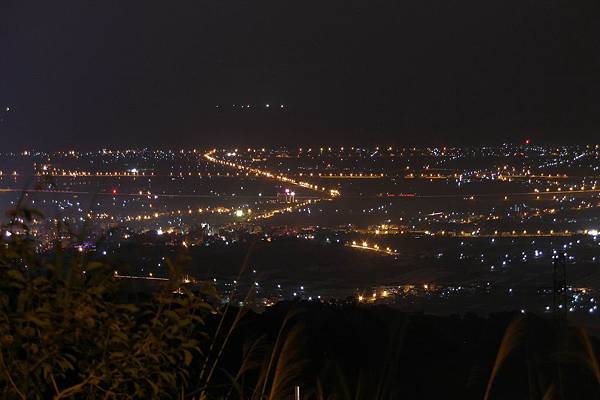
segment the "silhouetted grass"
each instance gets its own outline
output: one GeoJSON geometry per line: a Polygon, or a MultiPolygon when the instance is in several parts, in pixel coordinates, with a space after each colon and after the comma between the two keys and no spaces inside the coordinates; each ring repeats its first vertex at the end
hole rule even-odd
{"type": "MultiPolygon", "coordinates": [[[[38,254],[28,226],[33,219],[42,215],[21,205],[8,213],[10,222],[0,229],[0,397],[9,399],[88,398],[124,399],[147,398],[280,400],[292,398],[295,385],[301,386],[303,399],[387,399],[437,397],[433,394],[489,399],[513,397],[535,399],[576,398],[582,393],[590,397],[600,395],[600,372],[596,340],[583,329],[532,316],[517,316],[509,322],[497,318],[473,320],[405,314],[381,307],[333,306],[312,303],[278,305],[259,316],[248,308],[254,294],[252,286],[246,293],[243,306],[222,305],[214,288],[209,285],[193,288],[181,284],[183,266],[189,261],[185,249],[167,263],[171,280],[164,288],[135,302],[123,301],[113,275],[114,266],[68,250],[58,241],[50,255],[38,254]],[[472,378],[474,369],[488,378],[484,383],[472,378]],[[8,230],[16,233],[9,237],[3,233],[8,230]],[[489,323],[489,332],[480,327],[489,323]],[[488,358],[490,348],[495,355],[488,358]]],[[[247,272],[252,255],[252,244],[239,269],[238,282],[247,272]]]]}

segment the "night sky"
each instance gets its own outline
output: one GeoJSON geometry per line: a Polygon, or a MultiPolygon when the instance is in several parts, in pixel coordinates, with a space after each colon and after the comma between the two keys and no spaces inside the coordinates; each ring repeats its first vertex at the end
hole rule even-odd
{"type": "Polygon", "coordinates": [[[596,1],[465,0],[361,1],[204,0],[186,1],[79,0],[53,1],[0,0],[0,133],[3,149],[39,149],[112,147],[301,144],[475,144],[520,141],[529,136],[536,142],[600,142],[600,2],[596,1]],[[233,109],[233,104],[251,104],[251,109],[233,109]]]}

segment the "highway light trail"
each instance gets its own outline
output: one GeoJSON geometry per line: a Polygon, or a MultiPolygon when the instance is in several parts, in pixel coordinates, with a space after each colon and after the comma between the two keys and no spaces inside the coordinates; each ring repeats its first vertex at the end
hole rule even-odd
{"type": "Polygon", "coordinates": [[[322,193],[328,193],[331,198],[340,196],[340,192],[336,189],[331,189],[327,190],[327,188],[318,186],[318,185],[303,181],[299,181],[279,173],[274,173],[246,166],[214,157],[216,150],[212,150],[204,154],[204,156],[208,161],[227,166],[232,168],[249,172],[264,177],[300,187],[322,193]]]}
{"type": "Polygon", "coordinates": [[[306,206],[318,204],[316,203],[323,199],[318,199],[314,200],[308,200],[304,202],[293,203],[284,207],[277,209],[269,210],[254,216],[248,218],[248,221],[251,221],[263,219],[267,219],[276,216],[274,215],[282,214],[288,212],[292,212],[306,206]]]}
{"type": "Polygon", "coordinates": [[[388,247],[384,248],[376,244],[372,245],[370,245],[366,242],[359,244],[355,242],[352,242],[352,243],[348,245],[353,248],[362,250],[375,252],[394,256],[398,254],[398,252],[388,247]]]}
{"type": "MultiPolygon", "coordinates": [[[[115,197],[129,196],[132,197],[148,197],[148,196],[160,198],[230,198],[261,199],[268,199],[272,200],[277,199],[277,196],[253,195],[220,195],[198,194],[166,194],[144,193],[118,193],[94,191],[71,191],[42,189],[27,189],[5,188],[0,188],[0,193],[37,193],[52,194],[75,195],[95,195],[115,197]]],[[[297,199],[315,200],[319,197],[303,196],[296,196],[297,199]]]]}
{"type": "MultiPolygon", "coordinates": [[[[495,193],[473,194],[431,194],[429,195],[413,193],[389,194],[385,194],[384,197],[416,198],[464,198],[470,200],[474,200],[477,198],[494,198],[512,196],[534,196],[563,195],[581,194],[600,193],[600,189],[588,189],[584,190],[572,190],[556,191],[522,192],[495,193]]],[[[346,196],[344,197],[357,198],[382,197],[381,196],[346,196]]]]}

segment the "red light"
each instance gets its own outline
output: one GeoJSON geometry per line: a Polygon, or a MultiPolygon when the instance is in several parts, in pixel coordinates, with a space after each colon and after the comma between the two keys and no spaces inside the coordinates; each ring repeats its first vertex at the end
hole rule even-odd
{"type": "Polygon", "coordinates": [[[529,145],[531,141],[529,140],[531,139],[526,139],[525,142],[526,145],[529,145]]]}
{"type": "Polygon", "coordinates": [[[117,189],[115,188],[112,189],[112,194],[115,195],[117,194],[117,189]]]}

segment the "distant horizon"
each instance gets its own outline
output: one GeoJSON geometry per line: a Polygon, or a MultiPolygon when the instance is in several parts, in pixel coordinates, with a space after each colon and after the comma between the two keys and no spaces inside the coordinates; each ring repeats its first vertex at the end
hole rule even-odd
{"type": "Polygon", "coordinates": [[[34,145],[11,148],[4,148],[0,153],[20,153],[26,151],[35,151],[52,153],[72,150],[83,152],[107,150],[115,151],[142,150],[163,150],[176,151],[206,150],[214,148],[223,149],[239,148],[241,150],[249,148],[256,149],[260,148],[298,150],[299,148],[317,150],[322,147],[335,149],[357,147],[371,148],[380,147],[384,150],[388,147],[401,148],[441,148],[445,147],[456,148],[474,148],[510,146],[571,147],[600,146],[600,141],[595,142],[591,141],[581,143],[550,141],[539,142],[531,139],[528,144],[525,138],[519,141],[465,143],[461,144],[455,143],[442,143],[438,144],[418,142],[409,143],[379,142],[362,142],[334,143],[326,141],[320,142],[315,141],[296,144],[285,144],[263,143],[253,144],[245,143],[229,144],[225,143],[203,144],[183,144],[169,145],[165,144],[129,145],[121,144],[89,145],[72,145],[49,147],[39,147],[34,145]]]}
{"type": "Polygon", "coordinates": [[[594,141],[600,131],[600,86],[596,76],[600,66],[596,1],[584,0],[568,7],[557,1],[549,3],[510,1],[416,2],[352,4],[338,0],[286,4],[273,0],[260,2],[184,3],[106,1],[99,4],[70,0],[60,5],[37,1],[35,6],[10,0],[0,16],[0,46],[4,53],[0,61],[0,132],[4,148],[20,149],[33,144],[45,149],[73,146],[194,145],[212,143],[221,145],[335,143],[483,144],[532,139],[534,143],[572,143],[594,141]],[[234,104],[253,105],[248,109],[233,109],[234,104]],[[266,110],[266,103],[283,107],[266,110]]]}

